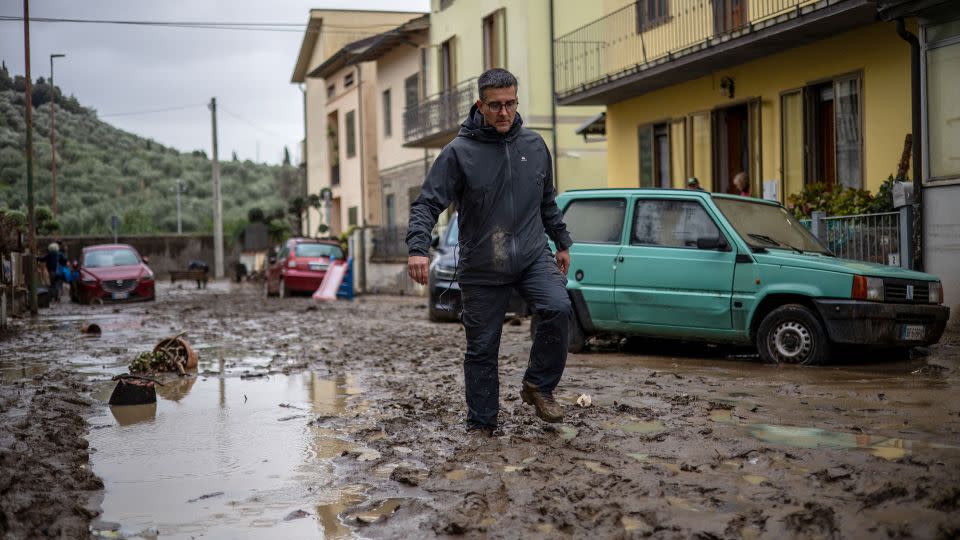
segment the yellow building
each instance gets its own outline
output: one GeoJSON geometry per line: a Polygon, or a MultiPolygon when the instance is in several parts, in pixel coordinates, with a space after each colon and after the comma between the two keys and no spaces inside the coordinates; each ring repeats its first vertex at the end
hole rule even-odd
{"type": "Polygon", "coordinates": [[[783,200],[786,194],[799,192],[806,182],[819,181],[875,191],[895,171],[911,127],[910,46],[899,37],[893,24],[877,22],[876,3],[864,0],[644,0],[627,3],[606,1],[607,14],[555,39],[556,93],[559,103],[605,105],[609,187],[648,186],[683,187],[689,177],[697,177],[706,190],[733,193],[732,178],[741,171],[750,178],[750,194],[783,200]]]}
{"type": "Polygon", "coordinates": [[[588,142],[575,132],[579,126],[603,111],[603,107],[567,107],[554,105],[552,82],[552,37],[602,14],[602,3],[567,0],[433,0],[431,5],[429,46],[421,49],[422,97],[416,106],[404,111],[404,145],[413,148],[440,148],[455,137],[472,104],[478,99],[477,78],[486,68],[503,67],[518,77],[519,110],[527,128],[539,132],[554,155],[558,190],[606,185],[606,145],[602,140],[588,142]]]}

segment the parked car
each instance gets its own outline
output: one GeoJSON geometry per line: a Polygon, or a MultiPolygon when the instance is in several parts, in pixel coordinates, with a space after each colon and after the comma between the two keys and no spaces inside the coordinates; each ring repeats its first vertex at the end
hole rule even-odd
{"type": "Polygon", "coordinates": [[[573,238],[568,288],[576,316],[571,321],[570,351],[580,351],[589,336],[605,333],[755,345],[764,361],[812,365],[825,362],[836,344],[903,349],[936,343],[942,337],[950,309],[942,305],[943,287],[936,276],[899,268],[836,258],[785,209],[777,203],[744,197],[685,190],[652,189],[569,190],[557,199],[573,238]]]}
{"type": "Polygon", "coordinates": [[[269,257],[264,286],[266,296],[279,295],[282,299],[295,292],[305,292],[312,293],[318,289],[332,260],[345,258],[339,242],[332,240],[301,238],[294,238],[286,241],[279,250],[276,256],[269,257]]]}
{"type": "Polygon", "coordinates": [[[155,274],[147,265],[148,259],[141,257],[133,246],[122,244],[105,244],[87,247],[83,249],[78,267],[79,276],[77,281],[71,289],[71,300],[82,303],[113,301],[155,300],[155,274]]]}
{"type": "MultiPolygon", "coordinates": [[[[460,320],[462,308],[462,303],[459,285],[456,280],[459,252],[458,243],[459,237],[458,216],[455,212],[450,219],[447,229],[441,235],[433,237],[431,246],[434,251],[428,274],[428,289],[429,293],[428,308],[428,316],[431,321],[438,322],[451,322],[460,320]]],[[[514,290],[507,310],[507,314],[524,315],[526,310],[525,303],[518,293],[514,290]]]]}

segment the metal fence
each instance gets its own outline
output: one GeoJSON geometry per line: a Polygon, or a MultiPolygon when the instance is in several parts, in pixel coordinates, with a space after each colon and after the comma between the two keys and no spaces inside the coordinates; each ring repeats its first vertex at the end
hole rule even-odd
{"type": "Polygon", "coordinates": [[[561,98],[677,58],[727,41],[837,3],[842,0],[670,0],[639,0],[556,39],[554,44],[557,97],[561,98]]]}
{"type": "Polygon", "coordinates": [[[408,252],[406,242],[407,227],[377,227],[372,230],[372,242],[373,246],[371,256],[371,260],[379,262],[406,262],[408,252]]]}
{"type": "Polygon", "coordinates": [[[806,227],[828,248],[837,256],[841,258],[897,266],[902,266],[900,243],[900,213],[896,212],[827,217],[819,216],[800,222],[806,227]]]}
{"type": "Polygon", "coordinates": [[[461,82],[453,88],[426,98],[415,106],[404,110],[404,143],[415,142],[443,132],[457,129],[460,124],[469,112],[471,107],[476,99],[476,77],[461,82]]]}

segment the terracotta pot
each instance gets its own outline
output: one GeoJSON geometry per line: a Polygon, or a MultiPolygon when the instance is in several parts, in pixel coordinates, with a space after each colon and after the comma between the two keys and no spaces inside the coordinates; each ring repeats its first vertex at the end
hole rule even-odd
{"type": "Polygon", "coordinates": [[[198,364],[198,355],[183,336],[172,338],[167,338],[157,343],[153,350],[155,352],[165,348],[172,348],[184,350],[187,358],[185,369],[196,369],[198,364]]]}

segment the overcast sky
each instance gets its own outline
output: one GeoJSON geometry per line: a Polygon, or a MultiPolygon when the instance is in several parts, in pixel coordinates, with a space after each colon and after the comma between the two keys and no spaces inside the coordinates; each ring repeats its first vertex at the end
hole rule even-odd
{"type": "MultiPolygon", "coordinates": [[[[200,149],[211,152],[210,114],[206,106],[212,96],[217,97],[220,159],[230,159],[233,150],[243,159],[256,159],[259,151],[259,161],[279,163],[285,144],[297,160],[303,132],[302,93],[290,80],[303,34],[302,27],[287,32],[173,28],[119,25],[33,22],[31,27],[31,69],[33,78],[49,76],[49,54],[65,53],[68,57],[55,60],[55,83],[67,94],[74,94],[82,104],[95,108],[104,120],[120,128],[185,151],[200,149]],[[123,114],[179,107],[187,108],[151,114],[123,114]]],[[[34,0],[30,2],[31,17],[121,20],[296,23],[306,25],[310,8],[368,9],[428,12],[430,0],[83,0],[34,0]]],[[[23,22],[0,21],[0,56],[12,74],[24,74],[23,22]]],[[[22,0],[0,0],[0,16],[22,16],[22,0]]]]}

